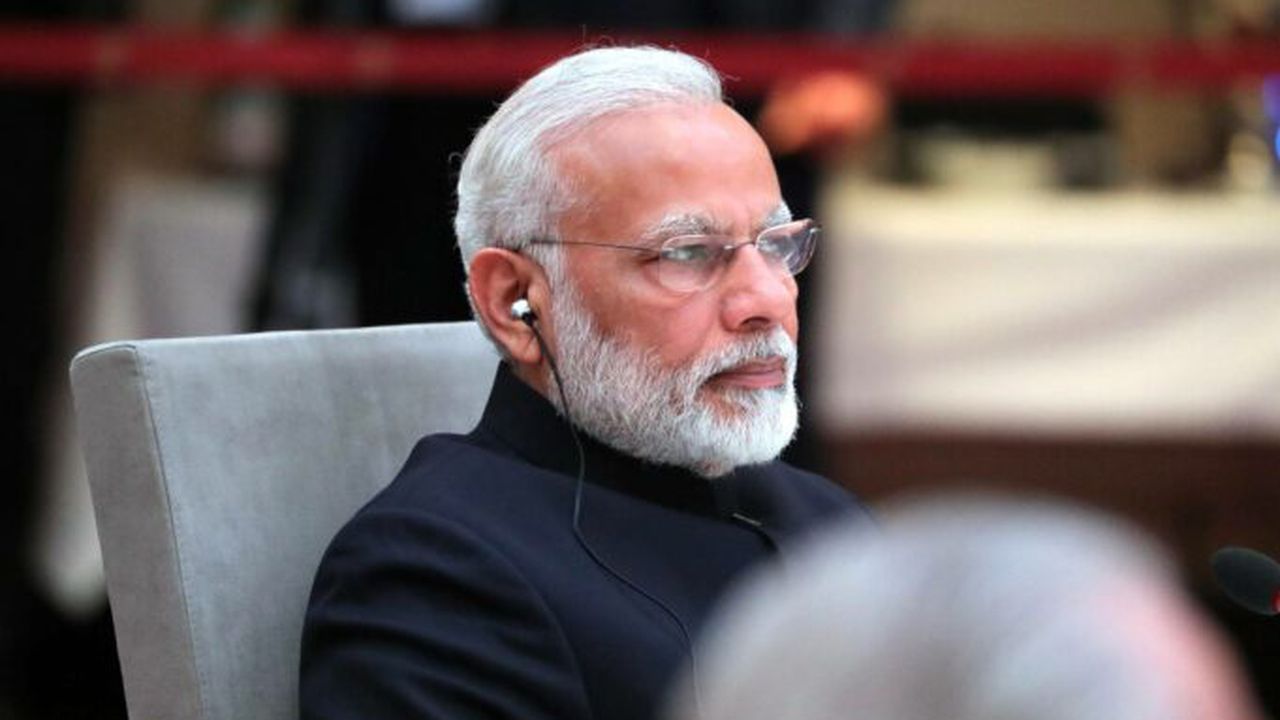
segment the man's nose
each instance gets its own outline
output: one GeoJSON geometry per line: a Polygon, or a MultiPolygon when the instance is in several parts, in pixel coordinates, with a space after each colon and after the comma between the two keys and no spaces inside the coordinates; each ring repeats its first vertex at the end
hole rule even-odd
{"type": "Polygon", "coordinates": [[[723,293],[722,305],[723,321],[729,331],[756,331],[787,322],[796,313],[796,280],[783,268],[765,258],[754,245],[745,245],[738,248],[730,258],[721,289],[723,293]]]}

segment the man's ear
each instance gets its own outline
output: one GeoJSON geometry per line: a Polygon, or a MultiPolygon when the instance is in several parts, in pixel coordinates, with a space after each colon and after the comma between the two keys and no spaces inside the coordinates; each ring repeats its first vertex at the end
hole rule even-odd
{"type": "MultiPolygon", "coordinates": [[[[542,362],[542,354],[531,328],[523,321],[510,315],[512,306],[519,299],[527,299],[533,311],[541,318],[549,309],[548,303],[549,295],[545,274],[538,265],[526,256],[507,249],[488,247],[480,250],[474,255],[469,266],[468,289],[476,311],[491,335],[505,350],[511,361],[522,366],[536,366],[542,362]]],[[[546,327],[540,320],[540,330],[546,327]]]]}

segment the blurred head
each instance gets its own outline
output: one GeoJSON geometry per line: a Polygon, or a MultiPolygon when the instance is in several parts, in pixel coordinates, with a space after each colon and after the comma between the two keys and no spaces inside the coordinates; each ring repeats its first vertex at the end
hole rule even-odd
{"type": "Polygon", "coordinates": [[[542,352],[529,328],[507,314],[512,302],[526,297],[540,318],[539,328],[559,362],[571,414],[587,433],[629,454],[716,477],[741,464],[767,461],[777,455],[794,434],[797,413],[792,381],[795,366],[796,286],[790,270],[775,252],[807,227],[791,224],[768,152],[752,127],[722,101],[716,71],[689,55],[653,48],[604,48],[569,56],[541,71],[517,90],[479,131],[463,162],[455,227],[468,273],[468,290],[476,316],[517,374],[556,404],[561,404],[542,352]],[[714,241],[661,254],[690,236],[714,236],[714,241]],[[771,241],[719,253],[718,247],[752,241],[769,228],[771,241]],[[688,271],[699,252],[718,259],[688,271]]]}
{"type": "MultiPolygon", "coordinates": [[[[698,684],[703,720],[826,720],[855,717],[866,720],[1256,720],[1261,717],[1247,699],[1238,668],[1221,640],[1181,595],[1164,559],[1147,540],[1101,516],[1059,506],[970,499],[910,504],[885,515],[883,532],[843,531],[819,540],[787,565],[757,576],[735,596],[699,651],[698,684]]],[[[692,694],[686,686],[674,717],[694,719],[692,694]]]]}

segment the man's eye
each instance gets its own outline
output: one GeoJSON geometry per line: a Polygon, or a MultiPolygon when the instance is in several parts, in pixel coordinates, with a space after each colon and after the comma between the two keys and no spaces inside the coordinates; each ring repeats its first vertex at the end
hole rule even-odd
{"type": "Polygon", "coordinates": [[[662,254],[662,259],[682,264],[698,264],[710,261],[715,253],[710,246],[705,244],[690,244],[665,248],[662,254]]]}
{"type": "Polygon", "coordinates": [[[767,236],[760,238],[757,248],[762,254],[778,258],[786,258],[793,250],[797,241],[797,237],[793,234],[781,234],[774,236],[767,236]]]}

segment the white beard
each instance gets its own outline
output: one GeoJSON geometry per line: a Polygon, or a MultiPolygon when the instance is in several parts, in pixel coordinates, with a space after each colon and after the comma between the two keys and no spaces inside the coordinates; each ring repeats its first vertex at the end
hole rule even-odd
{"type": "MultiPolygon", "coordinates": [[[[796,345],[779,326],[678,367],[663,367],[652,349],[641,349],[604,335],[583,307],[574,287],[562,282],[552,309],[558,348],[558,365],[573,422],[598,441],[632,456],[653,462],[683,467],[705,477],[719,477],[739,466],[771,461],[791,442],[798,424],[798,406],[793,383],[796,364],[796,345]],[[758,389],[713,389],[705,386],[711,376],[747,362],[777,357],[785,358],[786,380],[781,387],[758,389]],[[722,402],[716,404],[706,395],[716,393],[722,402]]],[[[550,401],[565,414],[553,378],[548,378],[550,401]]]]}

